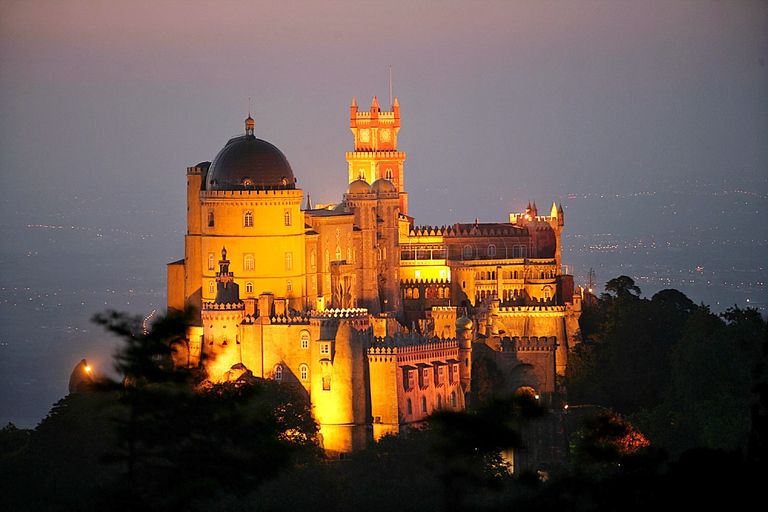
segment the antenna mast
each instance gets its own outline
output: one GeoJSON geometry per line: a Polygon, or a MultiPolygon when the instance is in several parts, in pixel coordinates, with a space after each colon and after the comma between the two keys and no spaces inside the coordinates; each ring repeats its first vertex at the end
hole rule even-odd
{"type": "Polygon", "coordinates": [[[393,109],[393,104],[392,83],[392,67],[390,64],[389,69],[389,73],[390,103],[390,109],[393,109]]]}

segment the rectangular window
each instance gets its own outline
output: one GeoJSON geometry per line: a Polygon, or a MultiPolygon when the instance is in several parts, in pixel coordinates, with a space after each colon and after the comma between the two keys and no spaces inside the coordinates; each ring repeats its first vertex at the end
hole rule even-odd
{"type": "Polygon", "coordinates": [[[329,356],[330,354],[330,343],[321,343],[320,346],[320,352],[321,356],[329,356]]]}

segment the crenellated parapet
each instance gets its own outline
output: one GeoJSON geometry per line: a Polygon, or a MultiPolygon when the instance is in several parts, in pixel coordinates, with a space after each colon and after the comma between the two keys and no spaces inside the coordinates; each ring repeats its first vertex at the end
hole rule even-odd
{"type": "Polygon", "coordinates": [[[222,311],[245,310],[245,304],[241,302],[239,303],[224,303],[208,302],[204,302],[202,309],[204,311],[222,311]]]}
{"type": "Polygon", "coordinates": [[[313,318],[351,318],[368,317],[368,310],[365,308],[330,308],[320,311],[313,311],[310,313],[313,318]]]}
{"type": "Polygon", "coordinates": [[[320,327],[325,328],[346,324],[358,331],[368,330],[371,326],[369,314],[367,308],[357,308],[341,309],[335,308],[318,311],[314,311],[310,312],[310,323],[316,324],[320,327]]]}
{"type": "Polygon", "coordinates": [[[458,341],[454,338],[447,339],[434,336],[421,336],[414,333],[408,334],[399,333],[393,336],[377,337],[372,338],[371,348],[384,349],[392,349],[399,350],[401,354],[421,350],[428,346],[438,349],[447,348],[451,348],[457,346],[458,341]]]}
{"type": "Polygon", "coordinates": [[[502,338],[502,350],[506,351],[521,352],[541,351],[550,352],[554,352],[557,347],[557,337],[534,336],[526,337],[520,337],[502,338]]]}
{"type": "Polygon", "coordinates": [[[561,314],[566,311],[566,306],[549,305],[537,305],[533,306],[502,306],[498,308],[498,313],[521,314],[545,314],[549,313],[556,314],[561,314]]]}
{"type": "Polygon", "coordinates": [[[295,312],[284,315],[276,315],[271,317],[270,320],[271,324],[293,325],[298,324],[309,324],[311,319],[311,312],[295,312]]]}

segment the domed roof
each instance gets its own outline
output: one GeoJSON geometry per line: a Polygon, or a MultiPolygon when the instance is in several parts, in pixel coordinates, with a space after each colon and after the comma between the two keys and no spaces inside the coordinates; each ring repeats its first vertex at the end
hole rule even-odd
{"type": "Polygon", "coordinates": [[[253,123],[246,119],[246,134],[230,139],[225,146],[216,156],[210,166],[207,176],[206,190],[211,191],[223,190],[274,189],[295,189],[295,177],[288,161],[281,151],[269,142],[256,138],[253,134],[253,123]]]}
{"type": "Polygon", "coordinates": [[[462,316],[456,320],[456,324],[455,325],[457,329],[464,329],[468,330],[472,328],[473,324],[472,320],[465,316],[462,316]]]}
{"type": "Polygon", "coordinates": [[[365,180],[359,179],[350,183],[346,191],[347,194],[371,194],[371,187],[365,180]]]}
{"type": "Polygon", "coordinates": [[[395,185],[391,181],[381,178],[373,182],[371,186],[372,191],[376,193],[393,193],[397,192],[395,185]]]}

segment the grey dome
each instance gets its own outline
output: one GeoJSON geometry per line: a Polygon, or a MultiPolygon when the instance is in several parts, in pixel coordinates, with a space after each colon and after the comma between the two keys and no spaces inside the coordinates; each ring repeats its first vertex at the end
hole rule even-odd
{"type": "Polygon", "coordinates": [[[251,132],[247,134],[230,139],[225,146],[214,159],[207,174],[206,190],[210,191],[225,190],[240,190],[295,189],[295,178],[289,163],[281,151],[269,142],[256,138],[251,132]]]}

